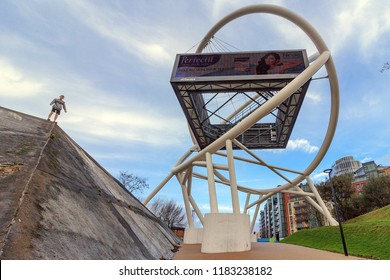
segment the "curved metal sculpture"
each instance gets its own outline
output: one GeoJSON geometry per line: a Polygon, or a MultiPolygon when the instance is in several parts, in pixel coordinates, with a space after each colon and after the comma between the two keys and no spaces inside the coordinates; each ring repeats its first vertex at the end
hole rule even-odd
{"type": "MultiPolygon", "coordinates": [[[[211,213],[218,214],[218,207],[215,183],[229,185],[231,190],[233,214],[240,214],[240,209],[238,195],[239,191],[244,192],[248,195],[243,214],[247,213],[249,208],[256,206],[255,214],[252,220],[252,225],[248,230],[248,234],[253,231],[260,204],[277,192],[287,192],[302,196],[320,212],[324,215],[331,225],[338,225],[328,210],[313,184],[309,176],[317,167],[324,157],[332,141],[336,128],[339,110],[339,92],[337,75],[334,64],[327,46],[318,33],[307,21],[298,15],[282,7],[271,5],[253,5],[238,10],[221,19],[206,35],[200,43],[196,53],[201,53],[213,36],[224,26],[235,19],[252,13],[265,13],[280,16],[292,22],[305,32],[317,48],[318,54],[311,56],[311,64],[301,73],[271,98],[217,139],[201,150],[194,139],[194,145],[177,163],[168,175],[146,199],[143,203],[147,204],[154,196],[172,177],[176,176],[181,187],[189,226],[190,229],[194,228],[191,205],[205,229],[214,226],[204,222],[204,218],[191,194],[192,184],[192,177],[201,178],[208,181],[211,213]],[[328,128],[321,146],[317,154],[305,170],[301,172],[267,164],[241,143],[235,139],[249,129],[287,99],[314,76],[324,65],[329,78],[331,98],[331,107],[328,128]],[[255,189],[237,185],[234,163],[238,158],[233,155],[232,144],[245,151],[255,160],[240,160],[264,166],[288,182],[276,188],[264,189],[255,189]],[[226,149],[226,156],[228,163],[225,167],[212,163],[212,154],[222,155],[220,149],[226,149]],[[207,170],[207,177],[193,172],[194,166],[204,166],[207,170]],[[305,179],[312,192],[305,192],[296,186],[305,179]],[[295,173],[296,177],[291,180],[285,177],[279,172],[280,170],[295,173]],[[230,179],[225,178],[217,169],[228,170],[230,179]],[[254,194],[259,195],[259,199],[249,204],[249,197],[254,194]],[[189,158],[194,151],[198,151],[193,157],[189,158]]],[[[209,243],[214,241],[206,240],[204,235],[196,233],[186,239],[187,243],[209,243]]],[[[247,250],[248,246],[245,239],[244,246],[232,249],[227,251],[238,251],[247,250]]],[[[206,248],[204,252],[222,252],[226,249],[216,248],[206,248]]],[[[216,234],[222,229],[218,229],[211,233],[216,234]]]]}

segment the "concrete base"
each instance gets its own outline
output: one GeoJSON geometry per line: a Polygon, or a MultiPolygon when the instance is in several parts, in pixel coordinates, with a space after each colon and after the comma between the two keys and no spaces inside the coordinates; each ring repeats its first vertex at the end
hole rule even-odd
{"type": "Polygon", "coordinates": [[[251,242],[257,242],[257,235],[255,234],[251,234],[251,242]]]}
{"type": "Polygon", "coordinates": [[[184,234],[183,243],[186,244],[200,244],[202,243],[203,233],[203,228],[186,228],[184,234]]]}
{"type": "Polygon", "coordinates": [[[250,220],[249,215],[245,214],[217,213],[210,213],[205,215],[204,223],[203,238],[201,249],[201,253],[215,253],[236,252],[251,251],[251,243],[250,220]]]}

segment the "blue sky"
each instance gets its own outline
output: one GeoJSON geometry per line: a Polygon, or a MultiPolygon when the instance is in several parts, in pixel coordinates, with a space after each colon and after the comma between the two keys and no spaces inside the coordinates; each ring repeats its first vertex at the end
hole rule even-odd
{"type": "MultiPolygon", "coordinates": [[[[14,1],[1,0],[0,8],[0,106],[36,116],[46,118],[50,110],[49,102],[55,97],[64,94],[69,113],[60,115],[59,125],[105,168],[115,176],[123,169],[147,179],[151,190],[164,178],[181,155],[192,145],[183,113],[169,82],[176,53],[195,52],[195,46],[218,20],[237,9],[251,4],[275,4],[285,7],[302,16],[321,34],[332,54],[339,78],[341,104],[339,122],[334,139],[328,153],[311,177],[317,182],[326,178],[322,170],[331,167],[335,160],[349,154],[362,161],[375,160],[377,164],[390,165],[389,86],[390,71],[380,72],[384,63],[390,61],[390,7],[387,0],[311,1],[307,0],[263,1],[196,0],[190,1],[156,0],[120,1],[48,0],[14,1]]],[[[303,171],[314,157],[323,140],[329,114],[329,92],[327,80],[316,80],[311,83],[287,149],[282,151],[257,151],[260,156],[272,164],[303,171]]],[[[291,49],[306,49],[309,55],[315,51],[313,44],[299,28],[280,17],[263,14],[253,14],[233,21],[219,31],[215,36],[243,51],[253,51],[291,49]]],[[[255,168],[238,164],[238,182],[256,188],[269,188],[284,183],[280,178],[264,175],[255,168]]],[[[172,198],[182,201],[178,183],[172,178],[160,194],[164,198],[172,198]]],[[[208,196],[205,182],[200,181],[196,194],[198,202],[202,209],[207,212],[208,196]]],[[[223,202],[229,191],[223,187],[218,193],[221,210],[230,210],[231,204],[223,202]]],[[[321,70],[315,77],[325,75],[321,70]]]]}

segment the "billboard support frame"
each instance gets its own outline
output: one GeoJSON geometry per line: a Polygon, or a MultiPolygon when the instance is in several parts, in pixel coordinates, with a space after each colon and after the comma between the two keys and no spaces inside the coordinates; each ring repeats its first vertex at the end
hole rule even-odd
{"type": "MultiPolygon", "coordinates": [[[[210,162],[210,154],[221,154],[220,150],[224,148],[227,140],[236,141],[237,137],[252,126],[279,105],[312,78],[317,71],[324,66],[327,73],[330,87],[330,112],[328,125],[323,142],[314,158],[304,171],[297,171],[268,164],[259,158],[252,160],[242,159],[245,161],[254,163],[275,170],[281,170],[297,175],[294,179],[285,178],[286,183],[277,187],[265,189],[258,189],[237,185],[237,190],[246,193],[248,198],[253,194],[259,195],[259,199],[251,203],[247,200],[244,210],[244,215],[251,207],[256,206],[257,212],[259,205],[275,194],[281,192],[299,195],[304,197],[324,215],[330,225],[337,225],[337,221],[332,216],[320,196],[313,189],[310,175],[317,167],[324,157],[329,148],[336,130],[339,111],[339,90],[337,74],[334,63],[329,50],[318,32],[303,18],[287,9],[275,5],[260,4],[245,7],[235,11],[222,19],[210,29],[199,45],[196,53],[200,53],[218,30],[231,21],[242,16],[255,13],[263,13],[276,15],[291,21],[307,34],[317,48],[318,54],[310,57],[311,64],[300,74],[271,98],[229,130],[204,148],[197,147],[191,149],[178,161],[169,174],[157,188],[144,200],[144,204],[148,203],[159,190],[175,175],[181,183],[187,184],[188,198],[195,209],[200,221],[203,221],[203,216],[196,204],[192,195],[193,189],[193,180],[189,178],[184,182],[178,178],[184,178],[185,174],[190,174],[192,178],[205,178],[200,174],[194,172],[193,167],[198,166],[208,158],[207,170],[208,174],[213,174],[219,179],[214,179],[214,181],[231,187],[230,179],[225,178],[219,174],[215,163],[210,162]],[[297,185],[306,179],[313,192],[299,190],[297,185]]],[[[215,232],[220,232],[220,228],[210,225],[215,232]]],[[[211,247],[211,251],[217,251],[222,248],[211,247]]],[[[197,238],[203,244],[208,240],[197,238]]],[[[236,160],[242,160],[233,155],[229,155],[236,160]]],[[[235,240],[244,244],[245,240],[235,240]]],[[[254,224],[253,222],[250,230],[252,233],[254,224]]],[[[236,142],[237,147],[243,143],[236,142]]]]}

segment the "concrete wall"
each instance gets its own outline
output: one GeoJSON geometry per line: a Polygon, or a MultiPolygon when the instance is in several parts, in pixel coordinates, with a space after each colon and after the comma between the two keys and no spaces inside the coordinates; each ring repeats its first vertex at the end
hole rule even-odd
{"type": "Polygon", "coordinates": [[[169,259],[173,257],[173,251],[180,243],[179,239],[117,181],[67,135],[62,129],[50,122],[0,107],[0,259],[169,259]]]}

